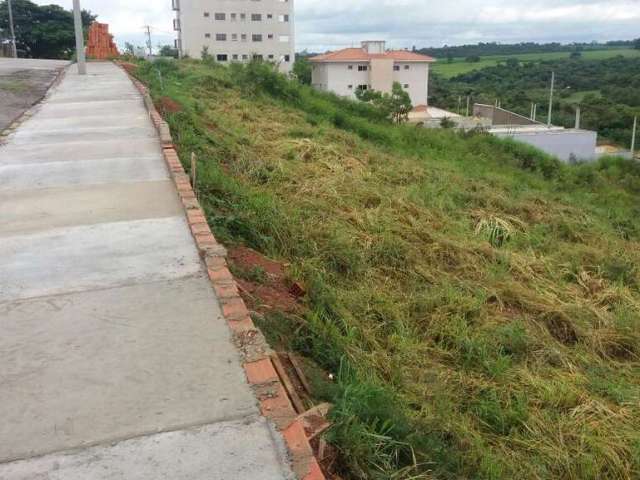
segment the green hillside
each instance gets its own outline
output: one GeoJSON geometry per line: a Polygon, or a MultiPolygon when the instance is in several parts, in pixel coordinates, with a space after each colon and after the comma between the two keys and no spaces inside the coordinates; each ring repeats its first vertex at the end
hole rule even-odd
{"type": "MultiPolygon", "coordinates": [[[[569,59],[572,52],[551,52],[547,53],[534,53],[507,55],[485,56],[480,57],[480,61],[476,62],[469,62],[464,58],[456,58],[450,63],[445,59],[438,59],[438,61],[432,68],[434,72],[446,78],[450,78],[470,72],[488,67],[492,67],[511,58],[515,58],[523,62],[531,62],[555,60],[569,59]]],[[[619,56],[623,56],[627,58],[636,58],[640,57],[640,50],[629,48],[616,49],[590,50],[582,52],[582,58],[589,60],[602,60],[619,56]]]]}
{"type": "MultiPolygon", "coordinates": [[[[266,64],[227,67],[187,60],[180,63],[141,63],[136,74],[150,86],[171,127],[183,163],[197,153],[199,195],[215,235],[228,246],[246,245],[287,266],[289,280],[303,285],[306,295],[295,314],[271,308],[256,319],[274,345],[299,352],[326,373],[312,375],[317,399],[333,402],[333,427],[325,436],[337,450],[328,471],[350,479],[640,479],[640,222],[640,166],[629,162],[608,159],[595,165],[566,166],[531,149],[484,135],[392,125],[371,108],[303,87],[274,73],[266,64]]],[[[264,272],[251,272],[253,282],[267,282],[264,272]]]]}

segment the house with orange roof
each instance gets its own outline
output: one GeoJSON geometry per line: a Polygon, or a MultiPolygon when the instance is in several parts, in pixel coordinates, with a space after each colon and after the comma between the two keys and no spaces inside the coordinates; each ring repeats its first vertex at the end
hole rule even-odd
{"type": "Polygon", "coordinates": [[[317,90],[330,91],[342,96],[356,98],[356,90],[361,89],[372,89],[378,91],[390,93],[394,82],[398,82],[409,94],[414,107],[428,105],[429,78],[430,64],[436,60],[427,56],[404,50],[387,50],[385,41],[363,41],[360,48],[348,48],[309,58],[312,65],[312,84],[317,90]]]}

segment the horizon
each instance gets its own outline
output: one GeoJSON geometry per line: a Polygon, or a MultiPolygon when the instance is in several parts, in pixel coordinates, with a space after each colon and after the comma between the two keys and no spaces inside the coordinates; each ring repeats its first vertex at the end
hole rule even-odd
{"type": "MultiPolygon", "coordinates": [[[[532,42],[541,44],[552,43],[566,44],[632,40],[640,36],[637,26],[640,16],[637,0],[534,0],[524,7],[516,0],[461,0],[455,5],[443,4],[427,6],[426,0],[402,0],[400,9],[397,2],[370,0],[353,0],[345,4],[327,4],[320,0],[295,0],[296,51],[322,52],[357,45],[365,38],[376,38],[387,41],[389,48],[403,49],[471,45],[483,43],[515,44],[532,42]],[[411,15],[405,14],[412,9],[411,15]]],[[[145,44],[144,25],[152,25],[152,46],[173,44],[172,21],[174,17],[170,0],[151,2],[140,0],[82,0],[82,7],[97,15],[100,22],[108,23],[117,43],[122,48],[126,41],[140,47],[145,44]]],[[[72,8],[72,0],[34,0],[38,5],[57,4],[68,9],[72,8]]]]}

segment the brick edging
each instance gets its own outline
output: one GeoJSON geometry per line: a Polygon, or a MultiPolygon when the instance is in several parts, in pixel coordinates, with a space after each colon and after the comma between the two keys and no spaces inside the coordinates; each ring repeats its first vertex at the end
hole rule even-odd
{"type": "Polygon", "coordinates": [[[225,248],[218,243],[211,231],[203,211],[192,188],[190,180],[183,167],[173,143],[169,127],[156,109],[146,86],[129,74],[129,77],[143,98],[151,119],[159,135],[162,145],[163,155],[181,200],[189,226],[200,254],[207,268],[208,275],[222,308],[222,312],[232,332],[235,345],[241,352],[243,359],[243,366],[247,379],[259,402],[262,415],[271,420],[282,434],[290,454],[294,473],[300,480],[325,480],[325,477],[314,455],[302,422],[294,408],[278,375],[271,359],[271,351],[263,335],[255,325],[243,300],[240,296],[238,287],[228,267],[225,248]]]}

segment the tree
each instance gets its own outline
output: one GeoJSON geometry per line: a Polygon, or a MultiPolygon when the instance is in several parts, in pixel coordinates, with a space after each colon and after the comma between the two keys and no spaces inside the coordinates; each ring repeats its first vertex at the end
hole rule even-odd
{"type": "MultiPolygon", "coordinates": [[[[24,52],[25,56],[32,58],[67,59],[73,56],[75,49],[75,41],[73,13],[57,5],[47,5],[39,6],[29,0],[13,0],[12,4],[17,48],[24,52]]],[[[7,0],[0,1],[0,30],[8,31],[8,11],[7,0]]],[[[83,9],[82,14],[82,20],[85,30],[98,17],[83,9]]]]}
{"type": "Polygon", "coordinates": [[[570,56],[571,59],[578,59],[582,58],[582,52],[580,51],[575,51],[571,53],[570,56]]]}
{"type": "Polygon", "coordinates": [[[174,46],[170,45],[159,45],[159,55],[163,57],[167,57],[178,58],[178,55],[179,57],[178,51],[174,46]]]}
{"type": "Polygon", "coordinates": [[[306,57],[299,56],[296,60],[293,67],[293,73],[299,82],[306,85],[311,85],[312,81],[312,66],[306,57]]]}
{"type": "Polygon", "coordinates": [[[633,40],[633,42],[634,48],[640,50],[640,38],[633,40]]]}
{"type": "Polygon", "coordinates": [[[356,97],[361,101],[371,104],[380,110],[396,123],[401,123],[408,120],[408,116],[412,109],[412,103],[409,95],[398,82],[393,82],[392,93],[384,93],[374,90],[369,89],[365,90],[360,88],[356,90],[356,97]]]}

